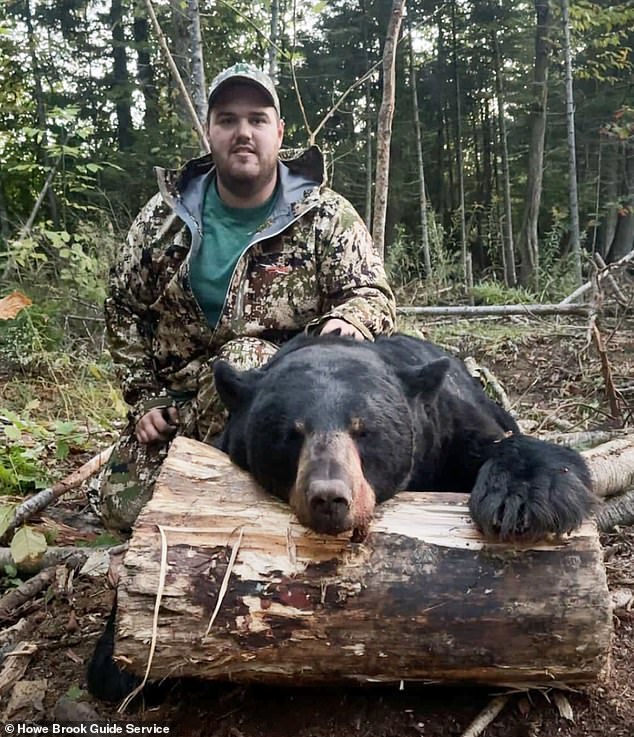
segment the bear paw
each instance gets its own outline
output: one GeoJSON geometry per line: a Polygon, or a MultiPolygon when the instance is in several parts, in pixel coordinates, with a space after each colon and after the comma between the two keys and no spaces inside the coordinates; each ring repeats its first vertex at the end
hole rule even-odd
{"type": "Polygon", "coordinates": [[[590,475],[583,459],[576,451],[522,435],[514,435],[494,444],[490,456],[480,469],[470,497],[469,505],[473,519],[486,536],[502,539],[537,539],[574,530],[591,514],[595,501],[591,488],[590,475]]]}

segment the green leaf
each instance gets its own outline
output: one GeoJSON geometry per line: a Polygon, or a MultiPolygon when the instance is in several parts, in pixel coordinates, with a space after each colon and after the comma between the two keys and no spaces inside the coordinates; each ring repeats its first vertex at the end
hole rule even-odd
{"type": "Polygon", "coordinates": [[[4,431],[6,438],[15,442],[19,441],[21,438],[21,432],[19,428],[14,425],[9,425],[4,428],[4,431]]]}
{"type": "Polygon", "coordinates": [[[13,560],[18,566],[25,563],[29,564],[33,564],[38,562],[47,550],[47,543],[45,537],[40,533],[25,525],[15,533],[10,547],[13,560]]]}
{"type": "Polygon", "coordinates": [[[4,536],[5,533],[8,528],[11,521],[13,519],[15,510],[17,505],[13,504],[14,505],[4,505],[0,507],[0,537],[4,536]]]}

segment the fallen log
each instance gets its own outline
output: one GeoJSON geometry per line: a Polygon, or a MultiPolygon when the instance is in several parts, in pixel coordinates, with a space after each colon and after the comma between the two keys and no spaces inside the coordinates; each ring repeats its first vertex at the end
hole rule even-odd
{"type": "Polygon", "coordinates": [[[608,497],[622,492],[634,486],[634,435],[630,434],[622,438],[612,440],[597,446],[582,453],[590,468],[595,494],[600,497],[608,497]]]}
{"type": "Polygon", "coordinates": [[[403,315],[426,316],[437,316],[472,317],[521,315],[527,316],[550,315],[587,315],[591,312],[589,306],[581,305],[560,303],[556,304],[527,303],[527,304],[493,305],[423,306],[397,307],[397,314],[403,315]]]}
{"type": "Polygon", "coordinates": [[[248,682],[304,684],[343,682],[481,682],[520,687],[592,681],[606,666],[611,635],[611,607],[596,526],[591,521],[566,538],[521,546],[484,541],[469,518],[464,495],[403,493],[380,507],[367,541],[353,544],[344,536],[322,537],[299,525],[285,504],[267,496],[221,452],[194,441],[176,438],[157,481],[153,498],[139,516],[125,557],[119,585],[116,657],[130,671],[156,679],[175,675],[248,682]]]}

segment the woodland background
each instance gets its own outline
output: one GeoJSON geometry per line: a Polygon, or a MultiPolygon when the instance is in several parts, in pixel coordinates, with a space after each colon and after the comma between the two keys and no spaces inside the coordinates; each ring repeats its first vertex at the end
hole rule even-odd
{"type": "MultiPolygon", "coordinates": [[[[383,56],[403,0],[0,0],[0,541],[0,620],[5,634],[30,640],[21,673],[0,681],[0,697],[11,690],[11,718],[87,719],[84,671],[112,604],[104,570],[75,576],[78,556],[92,546],[107,560],[121,549],[89,510],[85,468],[94,468],[117,436],[126,413],[104,341],[103,303],[108,270],[137,211],[156,189],[152,166],[177,167],[202,150],[187,107],[168,67],[148,11],[153,7],[174,61],[200,118],[205,119],[205,90],[215,73],[241,59],[257,64],[277,79],[286,126],[285,145],[298,148],[313,140],[326,152],[332,185],[357,206],[382,250],[400,307],[449,305],[560,302],[588,279],[595,286],[575,315],[544,320],[532,309],[510,318],[423,318],[426,335],[458,355],[483,360],[479,372],[493,388],[507,387],[509,406],[532,432],[588,436],[627,432],[634,416],[634,331],[632,327],[634,234],[634,3],[577,0],[407,2],[395,48],[394,118],[385,129],[383,56]],[[376,163],[390,146],[389,190],[385,187],[376,163]],[[33,559],[45,568],[32,578],[24,564],[33,559]],[[376,217],[387,195],[386,220],[376,217]],[[619,267],[607,272],[600,258],[619,267]]],[[[218,699],[202,688],[173,699],[147,718],[184,719],[184,734],[220,737],[350,737],[402,737],[409,734],[456,737],[488,701],[488,694],[459,691],[392,694],[367,690],[273,694],[237,688],[218,699]]],[[[631,737],[634,674],[632,564],[634,553],[634,448],[631,434],[621,438],[631,463],[620,476],[625,493],[603,539],[611,593],[616,597],[612,679],[554,709],[547,694],[521,696],[486,733],[503,736],[631,737]]],[[[418,330],[422,324],[401,314],[400,328],[418,330]]]]}
{"type": "Polygon", "coordinates": [[[0,322],[0,416],[7,442],[0,448],[0,491],[24,493],[46,485],[69,453],[101,448],[125,412],[104,344],[102,308],[108,269],[138,208],[155,192],[154,165],[177,167],[201,152],[201,145],[150,18],[153,8],[179,73],[202,121],[206,117],[206,86],[217,72],[240,59],[262,66],[277,80],[286,126],[285,145],[298,148],[313,140],[326,151],[332,185],[352,200],[384,248],[386,264],[401,306],[457,303],[507,303],[561,300],[591,275],[597,254],[610,263],[631,254],[634,244],[634,108],[633,77],[634,7],[630,2],[548,1],[523,2],[451,0],[441,3],[399,0],[334,0],[330,2],[214,0],[3,0],[0,34],[0,298],[17,291],[33,303],[0,322]],[[396,13],[403,15],[395,49],[394,115],[391,130],[381,131],[384,53],[396,13]],[[377,180],[377,153],[391,148],[388,192],[377,180]],[[375,202],[387,194],[387,216],[378,233],[375,202]]]}

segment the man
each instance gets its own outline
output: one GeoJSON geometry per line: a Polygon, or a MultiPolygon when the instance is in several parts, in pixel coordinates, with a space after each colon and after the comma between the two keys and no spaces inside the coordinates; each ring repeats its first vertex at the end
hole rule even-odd
{"type": "Polygon", "coordinates": [[[370,235],[350,203],[325,186],[323,157],[315,146],[295,157],[280,158],[284,126],[274,85],[266,75],[248,64],[238,64],[220,73],[211,84],[207,130],[211,154],[188,163],[176,173],[157,169],[160,193],[150,200],[131,227],[127,241],[111,273],[106,318],[110,349],[130,412],[130,422],[114,450],[100,485],[100,511],[108,526],[128,530],[145,502],[150,498],[158,468],[175,433],[209,442],[223,427],[224,413],[213,384],[212,364],[220,356],[243,369],[259,366],[272,356],[280,344],[301,331],[320,333],[338,332],[363,340],[393,329],[395,304],[380,260],[373,249],[370,235]]]}

